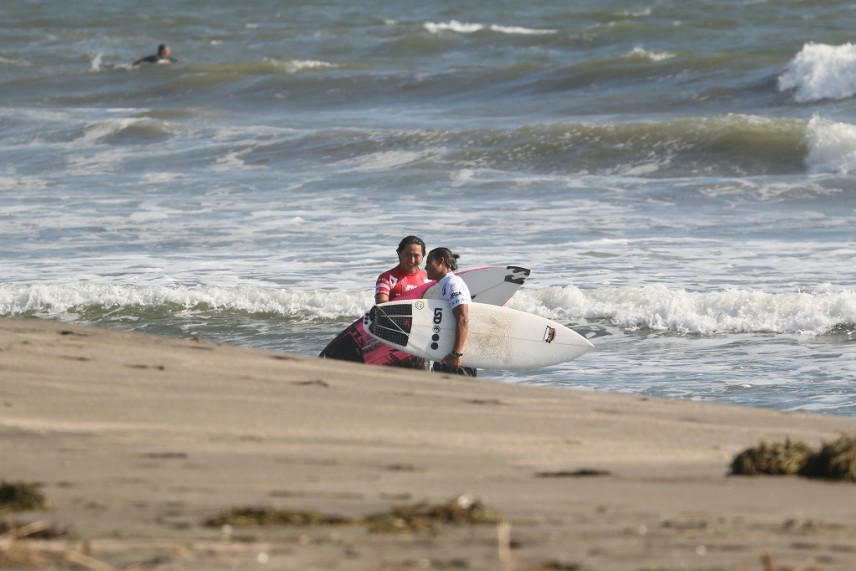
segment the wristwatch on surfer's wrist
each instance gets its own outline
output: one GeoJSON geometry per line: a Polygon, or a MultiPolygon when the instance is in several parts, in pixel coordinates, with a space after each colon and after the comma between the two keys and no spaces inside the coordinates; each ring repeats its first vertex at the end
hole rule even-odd
{"type": "Polygon", "coordinates": [[[464,355],[463,354],[459,352],[454,351],[450,353],[451,356],[456,358],[460,358],[464,355]]]}

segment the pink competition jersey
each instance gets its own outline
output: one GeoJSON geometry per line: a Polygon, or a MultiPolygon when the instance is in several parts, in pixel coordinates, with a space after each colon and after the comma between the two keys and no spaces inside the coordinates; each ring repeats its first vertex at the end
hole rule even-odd
{"type": "Polygon", "coordinates": [[[375,290],[375,294],[383,294],[388,295],[390,302],[403,294],[420,286],[429,281],[425,271],[419,270],[413,274],[407,274],[398,267],[396,267],[380,275],[377,280],[375,290]]]}

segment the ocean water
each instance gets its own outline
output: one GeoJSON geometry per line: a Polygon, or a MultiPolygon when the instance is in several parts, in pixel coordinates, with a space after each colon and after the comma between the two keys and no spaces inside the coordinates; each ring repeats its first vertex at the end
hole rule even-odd
{"type": "Polygon", "coordinates": [[[396,263],[395,246],[408,233],[461,252],[461,267],[514,264],[531,268],[530,280],[508,305],[564,322],[589,337],[597,348],[575,361],[535,371],[484,371],[483,376],[507,382],[856,416],[856,108],[856,6],[844,1],[583,0],[576,2],[341,0],[247,3],[207,0],[81,2],[29,1],[3,4],[0,16],[0,316],[47,319],[312,355],[371,305],[374,278],[396,263]],[[179,63],[133,68],[129,63],[167,42],[179,63]]]}

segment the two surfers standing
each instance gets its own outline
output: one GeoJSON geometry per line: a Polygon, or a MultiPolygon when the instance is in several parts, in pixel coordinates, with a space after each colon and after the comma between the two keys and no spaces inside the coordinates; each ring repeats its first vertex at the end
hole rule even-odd
{"type": "MultiPolygon", "coordinates": [[[[433,372],[457,374],[476,377],[476,369],[459,366],[469,329],[468,314],[468,305],[471,301],[471,295],[465,282],[454,273],[457,269],[457,261],[460,256],[447,248],[435,248],[426,256],[425,243],[419,237],[410,235],[402,239],[396,251],[399,259],[399,265],[379,275],[375,287],[375,304],[392,301],[407,292],[431,280],[437,280],[440,288],[439,298],[448,302],[456,319],[456,336],[453,351],[444,357],[442,361],[433,363],[433,372]],[[424,258],[427,270],[419,269],[424,258]]],[[[427,361],[414,357],[405,366],[416,368],[427,368],[427,361]]]]}

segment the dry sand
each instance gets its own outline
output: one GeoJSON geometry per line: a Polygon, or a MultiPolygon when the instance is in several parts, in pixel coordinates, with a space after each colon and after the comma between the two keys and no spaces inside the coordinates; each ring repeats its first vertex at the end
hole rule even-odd
{"type": "MultiPolygon", "coordinates": [[[[31,320],[0,320],[0,480],[38,482],[54,508],[44,512],[0,513],[0,522],[42,522],[68,532],[59,538],[16,540],[11,532],[0,538],[0,566],[31,562],[42,568],[111,569],[347,569],[760,570],[774,568],[766,552],[781,569],[856,570],[856,484],[787,477],[736,477],[727,475],[733,455],[761,441],[803,440],[813,446],[856,431],[856,419],[525,386],[344,363],[292,355],[31,320]],[[442,526],[433,533],[372,533],[363,525],[208,527],[203,521],[229,507],[290,508],[358,518],[417,501],[441,503],[464,494],[502,515],[503,524],[442,526]]],[[[597,352],[579,359],[580,375],[597,352]]]]}

